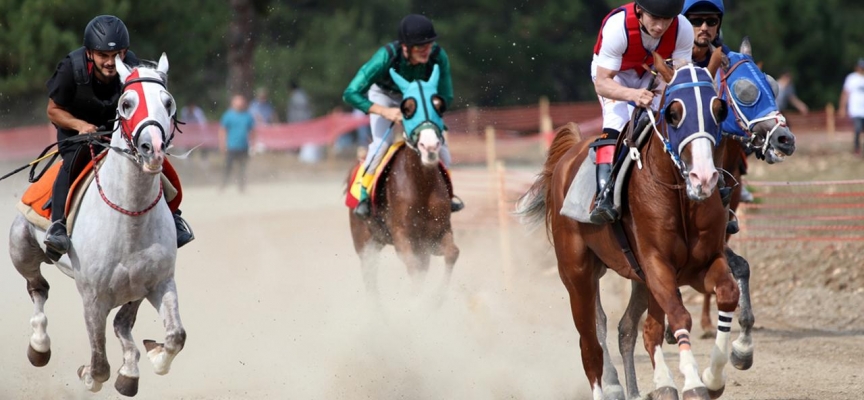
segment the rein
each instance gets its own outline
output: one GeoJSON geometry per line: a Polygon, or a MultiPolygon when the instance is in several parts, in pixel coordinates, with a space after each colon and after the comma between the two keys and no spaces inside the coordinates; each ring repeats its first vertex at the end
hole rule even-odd
{"type": "Polygon", "coordinates": [[[159,181],[159,190],[157,196],[151,204],[145,208],[139,211],[131,211],[124,208],[109,200],[104,192],[103,188],[102,188],[99,176],[99,160],[96,159],[96,155],[94,149],[94,144],[89,145],[91,156],[93,162],[95,179],[98,191],[104,202],[113,209],[125,215],[135,217],[143,215],[153,209],[163,197],[163,185],[161,179],[159,181]]]}

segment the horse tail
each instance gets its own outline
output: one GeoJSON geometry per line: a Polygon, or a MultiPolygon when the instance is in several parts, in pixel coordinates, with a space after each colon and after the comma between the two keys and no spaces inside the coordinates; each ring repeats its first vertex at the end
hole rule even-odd
{"type": "Polygon", "coordinates": [[[517,203],[516,212],[523,222],[531,226],[539,225],[541,221],[545,220],[548,232],[553,211],[546,206],[547,199],[551,198],[551,187],[550,183],[555,168],[563,156],[578,142],[582,140],[581,130],[576,123],[571,122],[557,129],[555,137],[551,143],[543,170],[537,177],[534,183],[525,194],[520,197],[517,203]]]}

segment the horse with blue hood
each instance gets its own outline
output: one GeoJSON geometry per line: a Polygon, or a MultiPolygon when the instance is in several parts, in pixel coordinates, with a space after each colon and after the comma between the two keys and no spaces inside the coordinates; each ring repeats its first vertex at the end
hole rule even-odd
{"type": "MultiPolygon", "coordinates": [[[[415,283],[419,283],[428,269],[432,255],[444,255],[446,271],[442,287],[446,287],[460,251],[454,242],[450,219],[451,209],[452,184],[439,154],[445,139],[442,115],[445,110],[445,101],[437,93],[439,69],[436,65],[427,81],[417,80],[409,83],[392,68],[389,73],[404,95],[400,106],[403,116],[404,140],[396,142],[388,151],[380,165],[370,192],[373,212],[370,218],[364,219],[348,211],[355,250],[360,258],[367,291],[372,295],[377,295],[377,262],[379,253],[386,244],[393,244],[398,256],[406,265],[415,283]]],[[[348,185],[353,184],[351,179],[362,166],[358,165],[349,176],[348,185]]]]}

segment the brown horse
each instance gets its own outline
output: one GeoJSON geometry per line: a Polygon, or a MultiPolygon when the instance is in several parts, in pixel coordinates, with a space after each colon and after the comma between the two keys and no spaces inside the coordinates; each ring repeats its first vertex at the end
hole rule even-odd
{"type": "Polygon", "coordinates": [[[608,268],[629,279],[645,283],[649,292],[648,316],[642,339],[654,365],[655,399],[677,398],[677,389],[661,352],[665,316],[676,333],[681,357],[680,368],[685,377],[684,398],[706,399],[721,394],[726,384],[722,372],[729,348],[728,330],[718,335],[710,366],[700,378],[688,337],[693,322],[677,293],[678,286],[688,285],[702,292],[713,292],[717,294],[722,326],[729,327],[738,301],[738,288],[729,270],[724,253],[725,241],[726,211],[718,195],[712,194],[719,174],[713,166],[713,147],[709,144],[720,140],[716,136],[704,137],[709,132],[719,133],[718,124],[725,116],[725,104],[717,98],[711,79],[719,66],[721,58],[716,52],[707,71],[688,65],[673,72],[655,55],[658,73],[669,86],[666,90],[660,133],[652,136],[640,152],[645,168],[633,171],[627,184],[629,201],[622,205],[622,226],[643,274],[631,267],[619,246],[612,226],[582,223],[559,214],[569,186],[589,152],[590,140],[582,140],[571,125],[559,129],[553,142],[543,172],[520,202],[520,213],[532,220],[545,219],[553,240],[561,278],[569,293],[574,322],[579,333],[583,366],[595,400],[608,398],[621,387],[610,387],[604,398],[604,375],[614,374],[614,366],[604,362],[605,331],[597,328],[602,322],[598,311],[598,279],[608,268]]]}
{"type": "MultiPolygon", "coordinates": [[[[406,265],[411,276],[418,279],[428,270],[431,255],[444,255],[446,269],[445,286],[449,280],[460,252],[454,241],[451,224],[450,198],[447,184],[438,164],[424,165],[418,152],[413,149],[403,147],[395,155],[381,178],[372,215],[367,219],[362,219],[349,210],[350,224],[355,250],[361,259],[365,284],[370,294],[377,293],[377,258],[382,248],[390,243],[394,246],[398,256],[406,265]]],[[[347,184],[351,185],[351,175],[347,184]]]]}
{"type": "MultiPolygon", "coordinates": [[[[398,149],[390,162],[384,166],[385,170],[372,190],[372,212],[369,218],[363,219],[349,210],[350,224],[355,250],[360,257],[367,291],[371,294],[377,294],[377,258],[382,248],[389,243],[394,246],[398,256],[406,265],[415,283],[419,283],[428,269],[431,255],[443,255],[446,267],[443,288],[449,283],[453,268],[459,256],[459,250],[454,241],[450,219],[451,215],[450,184],[440,161],[439,151],[443,142],[443,122],[441,118],[445,108],[443,101],[437,94],[439,73],[436,65],[429,80],[408,82],[391,69],[390,74],[402,91],[404,99],[401,104],[403,119],[405,145],[398,149]]],[[[349,188],[353,181],[349,175],[349,188]]]]}

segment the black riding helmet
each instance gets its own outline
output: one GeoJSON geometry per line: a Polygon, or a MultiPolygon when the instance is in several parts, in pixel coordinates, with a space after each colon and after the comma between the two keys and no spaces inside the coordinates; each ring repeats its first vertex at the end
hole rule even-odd
{"type": "Polygon", "coordinates": [[[416,14],[410,14],[402,19],[399,25],[398,37],[401,44],[408,46],[420,45],[432,42],[436,40],[437,36],[432,23],[427,17],[416,14]]]}
{"type": "Polygon", "coordinates": [[[119,18],[109,15],[102,15],[94,18],[87,24],[84,34],[84,45],[88,50],[109,51],[121,50],[128,48],[130,43],[129,34],[125,25],[119,18]]]}
{"type": "Polygon", "coordinates": [[[636,0],[635,4],[651,15],[661,18],[674,18],[682,12],[684,0],[636,0]]]}

